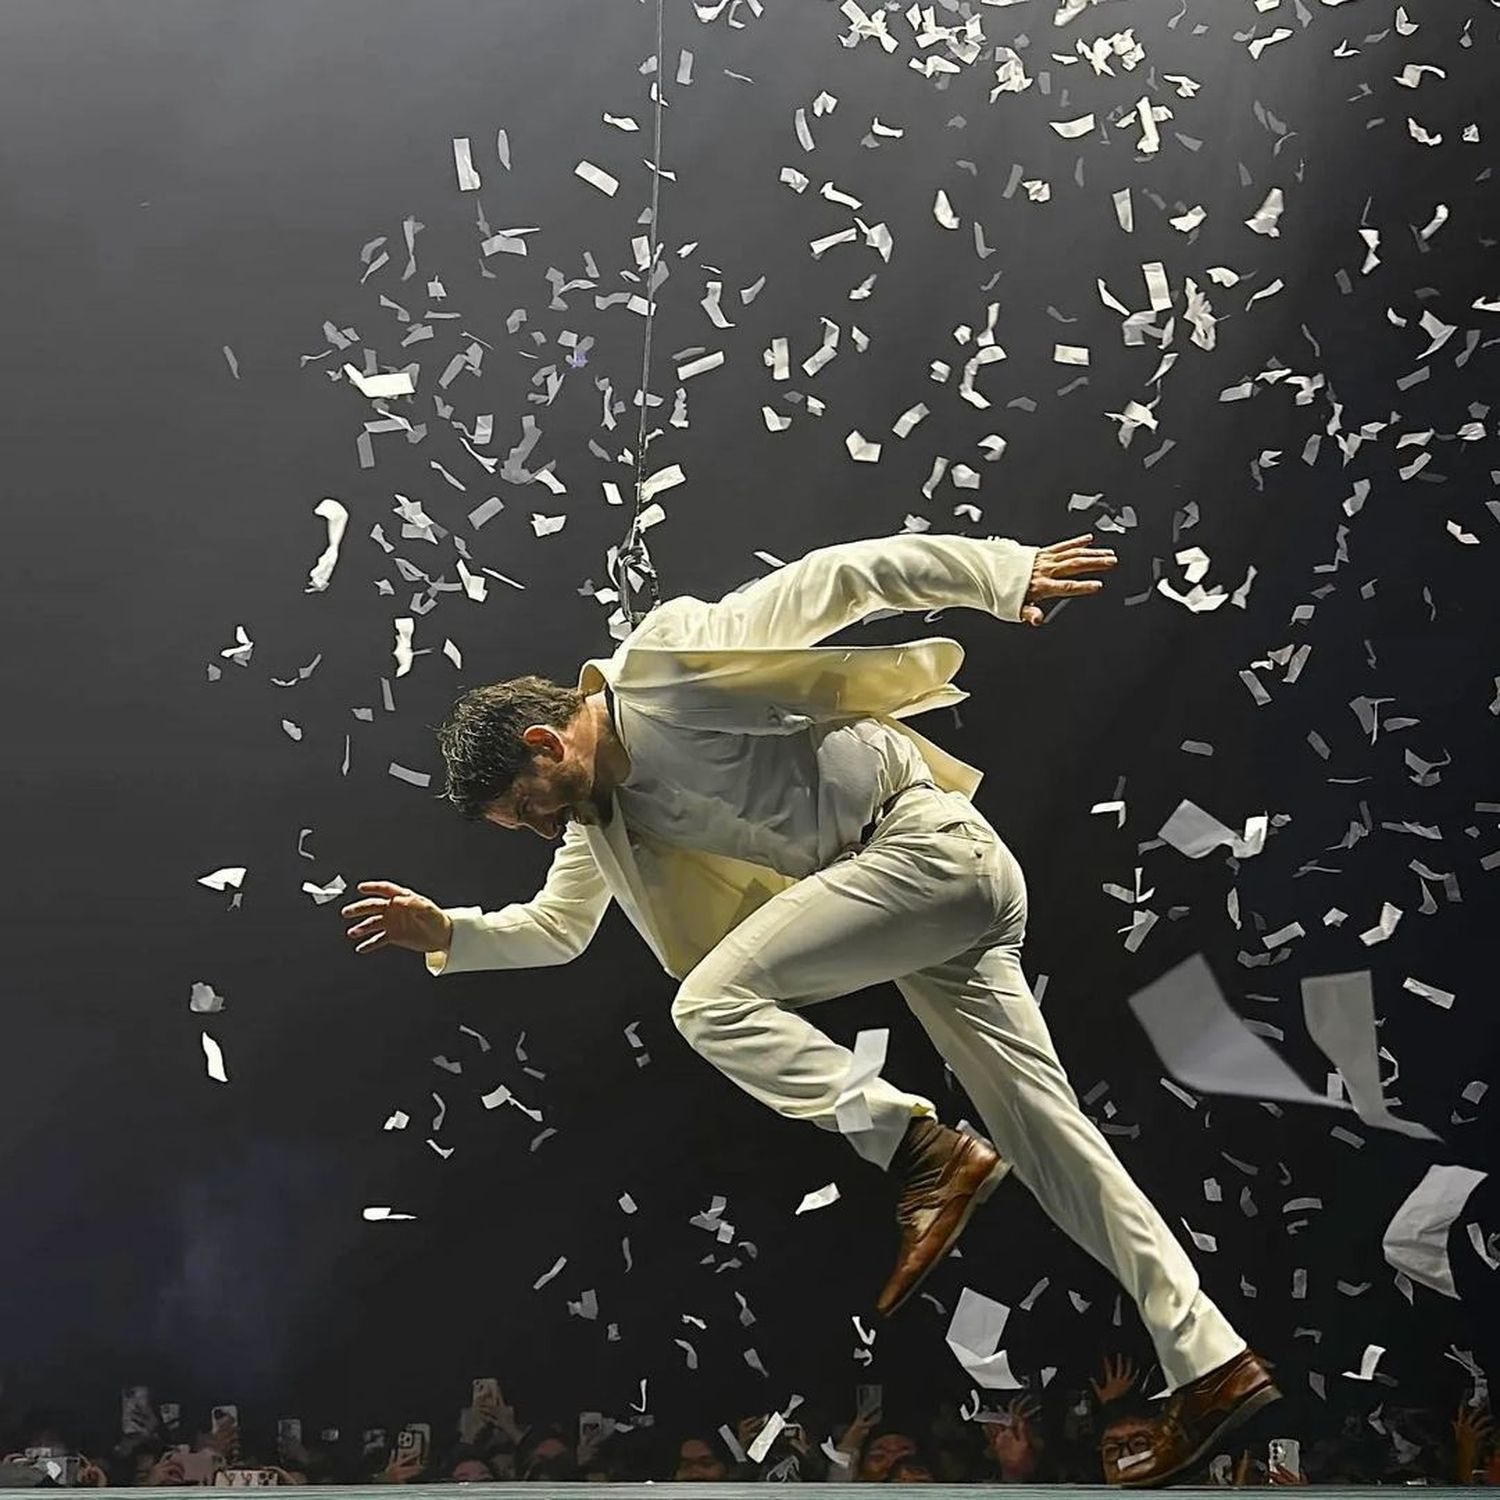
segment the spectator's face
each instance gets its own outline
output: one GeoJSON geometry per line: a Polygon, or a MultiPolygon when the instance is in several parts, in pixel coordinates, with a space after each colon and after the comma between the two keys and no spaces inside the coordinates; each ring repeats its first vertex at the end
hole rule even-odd
{"type": "Polygon", "coordinates": [[[569,1451],[568,1446],[560,1437],[550,1436],[541,1440],[534,1448],[528,1462],[528,1469],[536,1466],[539,1462],[548,1461],[567,1455],[569,1451]]]}
{"type": "Polygon", "coordinates": [[[991,1452],[1007,1480],[1025,1480],[1033,1474],[1037,1465],[1037,1445],[1029,1422],[1012,1420],[1007,1422],[986,1424],[987,1436],[991,1452]]]}
{"type": "Polygon", "coordinates": [[[1129,1472],[1129,1468],[1121,1470],[1117,1464],[1120,1458],[1150,1451],[1152,1423],[1144,1417],[1119,1418],[1109,1423],[1102,1434],[1100,1448],[1103,1477],[1106,1482],[1113,1483],[1129,1472]]]}
{"type": "Polygon", "coordinates": [[[925,1463],[913,1457],[908,1457],[897,1461],[890,1471],[887,1479],[893,1483],[936,1483],[935,1476],[925,1463]]]}
{"type": "Polygon", "coordinates": [[[881,1481],[885,1479],[896,1462],[916,1451],[915,1441],[908,1435],[897,1433],[886,1433],[874,1439],[865,1449],[859,1469],[860,1479],[868,1481],[881,1481]]]}
{"type": "Polygon", "coordinates": [[[493,1481],[493,1474],[485,1462],[476,1458],[466,1458],[455,1464],[450,1475],[451,1480],[458,1482],[471,1482],[476,1483],[493,1481]]]}
{"type": "Polygon", "coordinates": [[[674,1477],[677,1481],[708,1482],[726,1481],[728,1477],[727,1466],[715,1454],[709,1444],[701,1439],[687,1439],[681,1445],[674,1477]]]}

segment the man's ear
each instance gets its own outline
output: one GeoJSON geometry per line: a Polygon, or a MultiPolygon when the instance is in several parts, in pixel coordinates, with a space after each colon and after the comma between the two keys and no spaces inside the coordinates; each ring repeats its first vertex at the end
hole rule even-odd
{"type": "Polygon", "coordinates": [[[560,760],[565,752],[565,746],[556,732],[547,726],[532,725],[523,734],[523,742],[537,755],[560,760]]]}

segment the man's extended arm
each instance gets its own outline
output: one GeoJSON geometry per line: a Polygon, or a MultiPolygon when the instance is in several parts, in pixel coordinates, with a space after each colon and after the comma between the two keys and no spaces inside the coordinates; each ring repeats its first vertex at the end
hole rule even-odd
{"type": "Polygon", "coordinates": [[[952,535],[904,533],[819,548],[726,596],[710,607],[707,623],[719,646],[798,648],[814,644],[880,609],[927,611],[947,606],[981,609],[1003,620],[1019,621],[1038,548],[1007,539],[985,540],[952,535]]]}
{"type": "Polygon", "coordinates": [[[452,922],[452,938],[448,951],[425,954],[426,967],[433,976],[457,972],[551,966],[569,962],[583,952],[598,929],[612,896],[580,828],[570,823],[555,853],[542,889],[529,901],[512,903],[489,913],[477,907],[445,909],[452,922]]]}

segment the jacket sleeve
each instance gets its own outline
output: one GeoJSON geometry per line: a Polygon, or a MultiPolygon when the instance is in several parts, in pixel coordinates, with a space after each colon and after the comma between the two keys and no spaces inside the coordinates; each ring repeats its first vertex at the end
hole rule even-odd
{"type": "Polygon", "coordinates": [[[597,931],[612,895],[580,829],[570,823],[553,857],[544,885],[534,897],[487,913],[478,907],[446,908],[454,927],[448,951],[425,954],[426,968],[434,977],[449,973],[551,966],[567,963],[583,952],[597,931]]]}
{"type": "Polygon", "coordinates": [[[730,594],[708,607],[706,624],[718,646],[799,648],[812,645],[879,610],[926,611],[946,607],[971,607],[1008,621],[1018,622],[1038,548],[1007,539],[986,540],[952,535],[903,533],[893,536],[864,539],[817,549],[730,594]]]}

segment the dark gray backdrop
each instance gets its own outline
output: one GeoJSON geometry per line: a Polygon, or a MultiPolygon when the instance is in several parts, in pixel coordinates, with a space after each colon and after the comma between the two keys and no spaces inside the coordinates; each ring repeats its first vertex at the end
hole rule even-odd
{"type": "MultiPolygon", "coordinates": [[[[625,1],[9,0],[0,19],[0,197],[4,227],[8,916],[0,1269],[11,1380],[84,1406],[128,1377],[194,1402],[230,1399],[332,1419],[456,1406],[472,1375],[498,1373],[525,1415],[625,1407],[645,1375],[658,1413],[724,1415],[874,1379],[965,1394],[929,1301],[881,1334],[869,1376],[850,1355],[894,1244],[887,1192],[837,1141],[773,1118],[690,1055],[666,1016],[673,989],[617,912],[571,969],[430,981],[412,955],[356,957],[302,882],[397,878],[448,904],[502,904],[535,888],[550,850],[447,815],[431,728],[465,685],[534,669],[570,681],[582,656],[607,652],[604,554],[625,530],[600,481],[630,489],[643,319],[593,299],[626,289],[649,190],[651,8],[625,1]],[[533,416],[566,496],[484,474],[436,403],[465,425],[489,411],[501,460],[533,416]],[[379,433],[364,470],[354,440],[376,407],[334,373],[421,364],[416,397],[385,403],[426,434],[379,433]],[[306,594],[327,495],[352,513],[332,586],[306,594]],[[492,578],[484,605],[401,576],[396,556],[452,589],[459,541],[492,578]],[[504,1080],[559,1133],[529,1151],[540,1125],[476,1099],[504,1080]],[[494,230],[535,225],[527,257],[479,254],[478,215],[494,230]],[[392,623],[416,598],[418,660],[394,679],[392,623]],[[686,1223],[719,1192],[748,1252],[686,1223]],[[546,268],[582,278],[590,251],[600,278],[552,310],[546,268]],[[439,543],[402,537],[397,493],[423,505],[439,543]],[[482,188],[457,191],[452,137],[471,136],[482,188]],[[240,901],[195,883],[225,865],[249,867],[240,901]],[[612,200],[572,175],[586,157],[622,180],[612,200]],[[434,1088],[448,1101],[444,1162],[427,1146],[434,1088]],[[206,1078],[199,1032],[221,1041],[232,1082],[206,1078]],[[794,1218],[802,1194],[836,1178],[840,1204],[794,1218]],[[227,997],[221,1016],[188,1012],[195,980],[227,997]],[[383,235],[390,260],[362,283],[361,247],[383,235]],[[595,340],[582,369],[567,366],[563,330],[595,340]],[[438,376],[475,339],[482,373],[438,376]],[[247,669],[223,657],[242,624],[255,646],[247,669]],[[372,1203],[417,1214],[416,1223],[365,1224],[372,1203]],[[390,761],[434,775],[426,793],[386,773],[390,761]],[[465,516],[490,494],[506,509],[478,531],[465,516]],[[601,375],[626,407],[601,429],[601,375]],[[584,1288],[598,1291],[598,1321],[568,1315],[584,1288]],[[560,534],[536,537],[531,513],[568,516],[560,534]],[[636,1020],[651,1063],[641,1069],[622,1028],[636,1020]],[[423,224],[406,278],[405,218],[423,224]]],[[[1091,528],[1123,558],[1106,591],[1029,632],[965,611],[856,626],[847,640],[956,635],[972,701],[917,725],[988,772],[977,800],[1024,862],[1033,902],[1027,963],[1080,1093],[1107,1081],[1121,1155],[1169,1216],[1219,1237],[1204,1283],[1301,1392],[1379,1341],[1403,1397],[1447,1401],[1488,1272],[1456,1230],[1452,1257],[1467,1304],[1397,1293],[1379,1233],[1431,1160],[1484,1164],[1485,1111],[1458,1096],[1493,1070],[1492,946],[1496,779],[1493,415],[1494,269],[1494,10],[1458,4],[1400,36],[1386,7],[1285,4],[1252,24],[1208,3],[1101,5],[1058,27],[1044,1],[982,8],[983,54],[931,79],[897,9],[890,56],[822,0],[767,0],[704,20],[670,0],[661,214],[667,265],[654,337],[651,469],[680,461],[688,477],[648,537],[666,591],[712,596],[818,544],[930,525],[1042,543],[1091,528]],[[1328,1138],[1331,1115],[1171,1097],[1125,998],[1200,950],[1240,1011],[1284,1026],[1286,1055],[1319,1087],[1327,1067],[1301,1025],[1298,977],[1370,966],[1404,1111],[1450,1137],[1440,1149],[1368,1129],[1361,1150],[1328,1138]],[[1110,413],[1153,398],[1158,339],[1128,348],[1094,284],[1143,309],[1142,261],[1165,262],[1176,321],[1152,431],[1121,447],[1110,413]],[[1278,821],[1260,857],[1190,861],[1152,841],[1183,796],[1235,826],[1262,812],[1278,821]],[[1193,545],[1227,592],[1257,569],[1245,606],[1195,614],[1151,589],[1193,545]],[[807,243],[853,222],[818,190],[830,181],[895,236],[890,265],[859,242],[812,257],[807,243]],[[980,372],[989,412],[958,399],[957,376],[993,299],[1008,360],[980,372]],[[1307,641],[1310,660],[1258,707],[1240,671],[1307,641]],[[1098,77],[1075,46],[1130,26],[1147,58],[1098,77]],[[686,382],[689,426],[672,427],[674,352],[723,348],[727,366],[686,382]],[[1218,393],[1277,365],[1327,381],[1303,407],[1286,380],[1235,403],[1218,393]],[[1143,96],[1173,109],[1154,157],[1117,118],[1143,96]],[[1458,876],[1463,898],[1422,916],[1413,856],[1458,876]],[[1189,344],[1183,277],[1213,297],[1217,348],[1189,344]],[[998,42],[1019,49],[1034,85],[989,103],[998,42]],[[1134,953],[1122,947],[1136,865],[1159,923],[1134,953]],[[981,490],[920,492],[937,453],[980,471],[981,490]],[[1363,694],[1420,723],[1370,739],[1348,704],[1363,694]],[[1308,932],[1259,968],[1237,959],[1293,919],[1308,932]],[[796,368],[821,342],[823,316],[841,325],[839,356],[812,379],[796,368]],[[1279,238],[1244,227],[1272,185],[1286,193],[1279,238]],[[1399,435],[1431,429],[1431,463],[1407,480],[1399,435]],[[1328,427],[1337,400],[1343,433],[1382,422],[1346,464],[1328,427]],[[1388,943],[1360,944],[1387,899],[1406,913],[1388,943]],[[1280,1203],[1301,1193],[1326,1205],[1293,1237],[1280,1203]],[[1408,974],[1458,995],[1446,1012],[1401,988],[1408,974]],[[1362,276],[1361,215],[1381,232],[1381,267],[1362,276]],[[794,375],[775,383],[761,351],[788,336],[794,375]],[[699,302],[713,277],[734,329],[715,329],[699,302]],[[848,431],[884,442],[878,466],[850,461],[848,431]],[[917,400],[934,412],[904,443],[889,428],[917,400]],[[1054,342],[1091,347],[1087,372],[1052,363],[1054,342]],[[1458,330],[1426,361],[1425,310],[1458,330]],[[1048,128],[1092,110],[1100,125],[1078,142],[1048,128]],[[1110,194],[1133,188],[1136,231],[1121,233],[1110,194]],[[1443,765],[1437,785],[1416,786],[1406,751],[1443,765]],[[1442,66],[1411,91],[1392,80],[1408,61],[1442,66]],[[1166,220],[1200,203],[1208,218],[1189,235],[1166,220]],[[963,222],[948,232],[933,217],[939,187],[963,222]],[[1010,445],[993,465],[974,445],[992,431],[1010,445]],[[1372,485],[1357,516],[1340,508],[1360,477],[1372,485]],[[1088,809],[1122,796],[1128,822],[1088,809]]],[[[1051,1287],[1007,1334],[1017,1369],[1078,1383],[1100,1350],[1142,1344],[1111,1283],[1009,1188],[930,1286],[949,1309],[965,1283],[1014,1306],[1043,1274],[1051,1287]]],[[[894,1075],[967,1111],[890,989],[826,1005],[830,1031],[889,1025],[894,1075]]],[[[1496,1225],[1487,1183],[1465,1217],[1496,1225]]]]}

